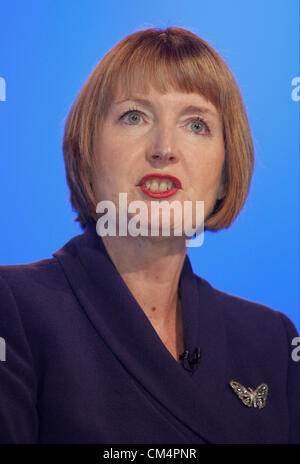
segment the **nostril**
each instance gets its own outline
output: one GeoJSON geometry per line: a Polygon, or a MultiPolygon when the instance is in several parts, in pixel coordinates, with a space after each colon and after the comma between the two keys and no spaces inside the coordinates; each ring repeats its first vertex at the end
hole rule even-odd
{"type": "Polygon", "coordinates": [[[155,152],[151,157],[156,160],[159,159],[163,160],[162,159],[166,160],[173,161],[177,158],[169,152],[155,152]]]}

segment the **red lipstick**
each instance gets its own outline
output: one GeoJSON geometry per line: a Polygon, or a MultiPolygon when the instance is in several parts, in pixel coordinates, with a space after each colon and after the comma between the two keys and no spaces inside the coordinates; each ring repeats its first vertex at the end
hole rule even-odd
{"type": "Polygon", "coordinates": [[[151,174],[145,175],[139,182],[137,185],[144,194],[152,198],[165,198],[169,197],[173,195],[180,189],[182,189],[181,183],[179,179],[173,176],[168,174],[157,173],[153,173],[151,174]],[[164,179],[172,181],[174,185],[171,189],[163,191],[161,191],[153,192],[143,185],[148,180],[154,179],[155,178],[160,179],[164,179]]]}

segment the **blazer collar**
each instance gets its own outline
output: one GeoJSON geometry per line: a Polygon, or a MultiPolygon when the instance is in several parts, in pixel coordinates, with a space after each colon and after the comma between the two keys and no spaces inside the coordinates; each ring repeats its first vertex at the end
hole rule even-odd
{"type": "MultiPolygon", "coordinates": [[[[163,344],[150,322],[121,277],[106,251],[101,238],[96,234],[96,223],[88,224],[84,234],[75,237],[53,255],[60,263],[72,289],[93,326],[118,359],[138,382],[175,417],[201,439],[214,443],[226,443],[228,425],[220,411],[222,407],[223,396],[229,382],[227,360],[227,344],[222,314],[217,303],[213,288],[206,282],[194,274],[188,256],[186,256],[180,278],[180,284],[183,324],[184,347],[192,353],[198,345],[201,349],[201,362],[192,375],[175,360],[163,344]]],[[[227,439],[232,439],[232,427],[227,439]]]]}

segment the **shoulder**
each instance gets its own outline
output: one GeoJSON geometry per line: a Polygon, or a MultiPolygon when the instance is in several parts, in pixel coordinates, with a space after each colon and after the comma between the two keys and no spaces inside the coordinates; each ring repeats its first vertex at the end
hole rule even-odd
{"type": "Polygon", "coordinates": [[[0,326],[3,332],[3,322],[5,320],[8,331],[15,326],[17,318],[23,324],[26,329],[38,328],[40,330],[44,325],[45,321],[51,321],[59,313],[60,315],[75,304],[73,295],[66,277],[57,259],[53,257],[26,264],[6,265],[0,265],[0,316],[2,323],[0,326]]]}
{"type": "Polygon", "coordinates": [[[7,358],[12,357],[12,353],[18,353],[19,359],[25,359],[30,365],[34,365],[36,375],[40,375],[50,356],[57,356],[58,350],[62,351],[63,344],[67,335],[72,336],[72,326],[70,322],[79,312],[79,304],[72,290],[60,264],[56,258],[50,258],[26,264],[10,265],[0,265],[0,335],[7,343],[7,358]]]}
{"type": "Polygon", "coordinates": [[[250,338],[254,341],[263,343],[267,341],[271,345],[280,340],[290,345],[294,337],[297,337],[297,331],[292,321],[284,314],[280,311],[263,304],[246,299],[217,289],[204,279],[197,276],[198,285],[206,288],[208,293],[214,302],[221,314],[227,331],[232,338],[250,338]]]}
{"type": "Polygon", "coordinates": [[[54,266],[58,266],[57,260],[52,257],[50,258],[43,259],[25,264],[12,264],[0,265],[0,277],[14,280],[12,279],[15,277],[20,278],[25,277],[23,278],[29,277],[28,278],[32,277],[38,273],[52,272],[54,266]]]}
{"type": "Polygon", "coordinates": [[[50,287],[53,291],[63,287],[65,279],[61,267],[56,258],[48,258],[26,264],[4,265],[0,265],[0,290],[7,288],[16,296],[33,294],[37,289],[45,290],[50,287]]]}

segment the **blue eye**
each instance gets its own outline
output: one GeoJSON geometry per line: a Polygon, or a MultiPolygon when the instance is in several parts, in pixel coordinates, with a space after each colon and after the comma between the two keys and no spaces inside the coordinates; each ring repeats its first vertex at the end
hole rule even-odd
{"type": "Polygon", "coordinates": [[[196,131],[197,134],[200,134],[204,132],[209,132],[208,126],[207,126],[205,122],[199,119],[196,120],[191,122],[191,124],[194,124],[194,128],[195,126],[197,130],[196,131]],[[197,128],[198,126],[198,130],[197,128]]]}
{"type": "Polygon", "coordinates": [[[141,116],[138,110],[130,110],[128,111],[122,115],[120,119],[124,119],[127,115],[128,116],[132,119],[128,121],[134,124],[135,124],[139,123],[141,116]]]}
{"type": "MultiPolygon", "coordinates": [[[[123,113],[119,119],[120,120],[122,120],[128,117],[127,121],[131,124],[133,125],[137,125],[139,124],[142,117],[142,112],[135,108],[130,108],[127,112],[123,113]]],[[[210,132],[208,125],[201,119],[197,118],[199,119],[192,120],[189,124],[195,125],[194,126],[196,130],[194,131],[193,131],[196,135],[209,134],[210,132]]]]}

